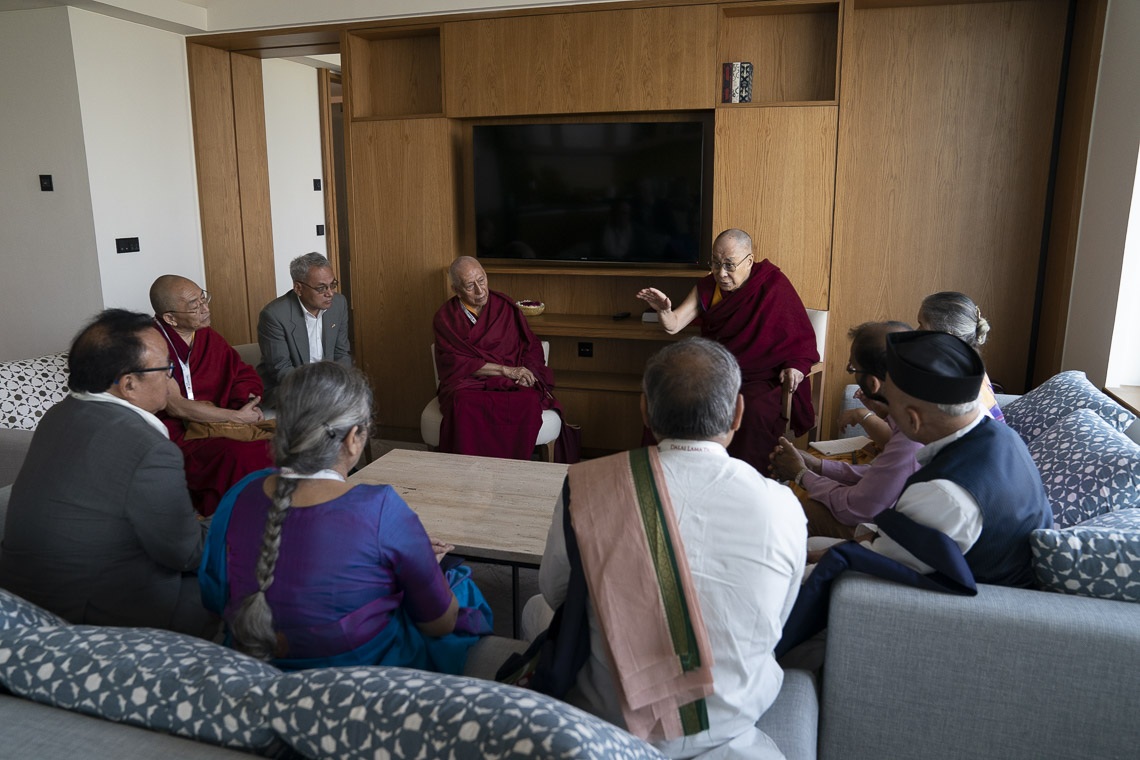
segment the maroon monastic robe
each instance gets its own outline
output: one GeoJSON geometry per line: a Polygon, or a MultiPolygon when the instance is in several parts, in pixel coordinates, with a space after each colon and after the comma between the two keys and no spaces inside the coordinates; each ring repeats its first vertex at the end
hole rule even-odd
{"type": "Polygon", "coordinates": [[[550,390],[553,386],[553,374],[545,363],[541,344],[512,300],[503,294],[492,291],[475,324],[470,322],[458,297],[451,298],[437,312],[433,321],[436,363],[439,379],[438,395],[443,418],[440,431],[440,451],[451,453],[529,460],[534,448],[544,409],[560,409],[550,390]],[[527,367],[538,381],[533,388],[527,388],[504,376],[480,377],[473,374],[487,363],[527,367]]]}
{"type": "Polygon", "coordinates": [[[769,455],[787,426],[780,409],[782,389],[779,377],[783,368],[794,368],[806,376],[793,396],[791,426],[795,435],[800,435],[813,425],[815,417],[807,375],[818,357],[815,333],[802,302],[791,283],[780,269],[766,259],[754,266],[749,277],[740,288],[725,295],[715,306],[711,305],[716,283],[711,274],[697,283],[702,336],[718,341],[736,357],[742,373],[742,393],[745,405],[742,424],[728,449],[730,454],[751,464],[762,473],[768,473],[769,455]]]}
{"type": "MultiPolygon", "coordinates": [[[[251,394],[261,397],[263,390],[262,382],[255,369],[242,361],[239,355],[220,334],[206,326],[196,331],[191,349],[173,329],[167,328],[156,321],[156,326],[167,341],[169,357],[174,364],[174,375],[182,392],[186,396],[186,385],[182,367],[183,362],[188,363],[194,400],[209,402],[220,408],[239,409],[247,403],[251,394]]],[[[194,507],[203,517],[212,515],[225,492],[247,474],[271,466],[272,460],[268,441],[245,442],[222,438],[186,440],[183,421],[160,411],[159,416],[167,427],[172,441],[178,445],[184,456],[187,483],[194,507]]]]}

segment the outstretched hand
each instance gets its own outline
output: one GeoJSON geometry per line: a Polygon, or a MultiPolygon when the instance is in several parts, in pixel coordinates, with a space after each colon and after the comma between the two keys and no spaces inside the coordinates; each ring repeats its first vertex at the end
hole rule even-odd
{"type": "Polygon", "coordinates": [[[794,479],[800,471],[807,466],[801,452],[797,449],[784,437],[780,437],[778,444],[769,455],[770,462],[769,471],[774,478],[785,481],[794,479]]]}
{"type": "Polygon", "coordinates": [[[646,288],[639,291],[635,297],[647,303],[650,307],[659,312],[671,310],[672,306],[671,301],[664,293],[655,288],[646,288]]]}

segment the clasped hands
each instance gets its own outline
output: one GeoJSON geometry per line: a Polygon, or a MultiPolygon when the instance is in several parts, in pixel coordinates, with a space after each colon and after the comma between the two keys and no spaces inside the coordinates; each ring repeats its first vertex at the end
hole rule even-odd
{"type": "Polygon", "coordinates": [[[513,380],[519,385],[525,387],[534,387],[536,380],[535,375],[527,368],[522,366],[516,367],[508,367],[504,366],[502,369],[505,376],[513,380]]]}

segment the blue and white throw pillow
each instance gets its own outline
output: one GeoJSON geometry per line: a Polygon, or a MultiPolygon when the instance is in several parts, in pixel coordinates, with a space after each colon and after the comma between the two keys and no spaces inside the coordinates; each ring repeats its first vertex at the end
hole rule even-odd
{"type": "Polygon", "coordinates": [[[356,668],[343,667],[299,672],[283,676],[269,689],[271,722],[278,735],[307,758],[361,760],[382,757],[475,759],[554,758],[571,757],[625,759],[662,757],[655,749],[625,731],[545,695],[489,681],[388,667],[356,668]]]}
{"type": "Polygon", "coordinates": [[[1118,431],[1124,432],[1135,419],[1134,415],[1101,392],[1087,380],[1084,371],[1067,371],[1055,375],[1040,386],[1002,408],[1006,423],[1028,443],[1032,441],[1062,419],[1079,409],[1086,408],[1092,410],[1118,431]]]}
{"type": "Polygon", "coordinates": [[[1030,537],[1035,576],[1042,588],[1072,594],[1140,603],[1140,509],[1129,509],[1108,514],[1064,530],[1034,530],[1030,537]]]}
{"type": "Polygon", "coordinates": [[[276,752],[280,746],[265,714],[267,686],[282,673],[268,664],[198,638],[163,630],[76,625],[49,629],[44,628],[0,633],[0,682],[15,695],[60,708],[219,745],[263,752],[276,752]]]}
{"type": "Polygon", "coordinates": [[[1073,526],[1108,512],[1140,506],[1140,446],[1105,422],[1100,416],[1088,409],[1080,409],[1065,418],[1027,445],[1038,470],[1053,510],[1054,526],[1060,528],[1073,526]]]}
{"type": "Polygon", "coordinates": [[[4,589],[0,589],[0,632],[16,631],[28,628],[55,627],[68,625],[67,621],[47,611],[4,589]]]}
{"type": "Polygon", "coordinates": [[[67,381],[68,377],[67,352],[31,359],[0,362],[0,427],[11,429],[35,430],[44,413],[68,394],[67,381]]]}

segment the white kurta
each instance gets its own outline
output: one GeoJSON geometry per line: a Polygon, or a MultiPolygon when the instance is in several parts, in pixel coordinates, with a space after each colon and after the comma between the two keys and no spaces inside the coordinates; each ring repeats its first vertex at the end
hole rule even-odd
{"type": "MultiPolygon", "coordinates": [[[[665,440],[659,444],[660,460],[713,652],[714,694],[706,699],[711,729],[694,736],[663,743],[657,747],[670,757],[688,758],[732,741],[734,757],[780,757],[775,744],[753,726],[779,694],[784,674],[772,655],[799,589],[806,553],[806,518],[796,498],[787,487],[765,478],[747,463],[730,457],[723,446],[709,441],[665,440]]],[[[592,651],[568,700],[618,726],[624,725],[601,632],[592,605],[588,609],[592,651]]],[[[563,505],[559,502],[553,518],[539,575],[540,587],[546,601],[554,608],[564,600],[570,572],[562,526],[563,505]]]]}

